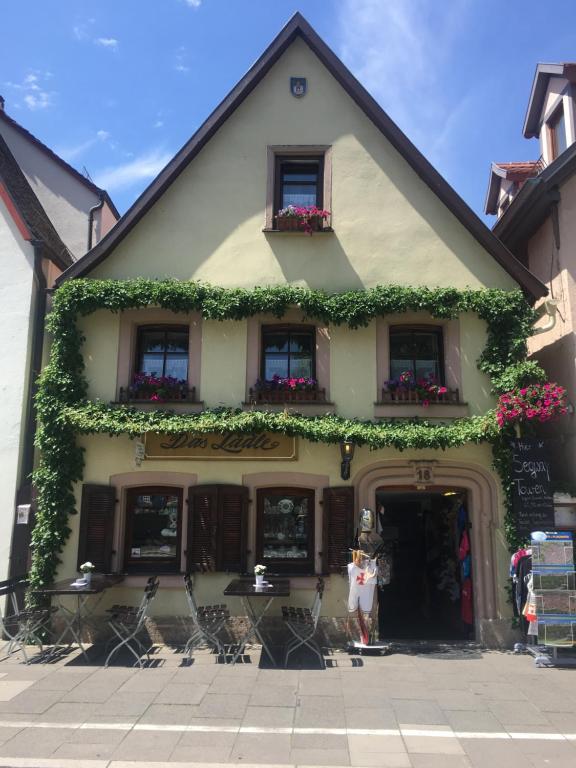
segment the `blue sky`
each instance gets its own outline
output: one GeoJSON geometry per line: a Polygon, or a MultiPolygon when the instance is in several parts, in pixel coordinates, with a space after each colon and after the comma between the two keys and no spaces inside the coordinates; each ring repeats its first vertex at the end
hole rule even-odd
{"type": "Polygon", "coordinates": [[[572,0],[557,0],[547,11],[541,0],[304,0],[93,0],[20,0],[3,8],[2,43],[0,50],[0,93],[5,97],[7,112],[81,171],[85,168],[96,183],[106,187],[123,213],[170,158],[191,135],[250,66],[295,11],[299,9],[399,125],[478,214],[482,212],[490,162],[529,159],[539,156],[537,141],[523,139],[521,131],[536,62],[576,60],[576,3],[572,0]]]}

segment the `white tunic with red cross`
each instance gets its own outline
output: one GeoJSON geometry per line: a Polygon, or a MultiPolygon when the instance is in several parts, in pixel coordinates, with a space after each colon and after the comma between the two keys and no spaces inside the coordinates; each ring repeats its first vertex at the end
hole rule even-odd
{"type": "Polygon", "coordinates": [[[352,563],[348,564],[349,587],[348,608],[349,611],[356,611],[359,607],[362,612],[370,612],[373,606],[374,590],[377,584],[377,573],[376,560],[369,560],[365,568],[361,568],[352,563]]]}

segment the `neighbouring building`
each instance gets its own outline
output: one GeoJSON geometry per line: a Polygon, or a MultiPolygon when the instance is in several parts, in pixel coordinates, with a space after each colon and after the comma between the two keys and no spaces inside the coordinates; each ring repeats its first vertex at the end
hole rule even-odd
{"type": "Polygon", "coordinates": [[[33,468],[35,419],[32,404],[35,381],[42,364],[45,316],[48,290],[53,288],[56,277],[110,230],[119,215],[107,194],[70,166],[5,113],[3,100],[0,96],[0,254],[1,288],[0,313],[6,344],[4,352],[5,371],[0,390],[0,430],[2,437],[0,456],[0,579],[26,572],[29,558],[29,538],[33,515],[27,510],[32,497],[30,474],[33,468]],[[16,505],[23,505],[18,523],[16,505]]]}
{"type": "Polygon", "coordinates": [[[487,323],[471,310],[450,318],[404,304],[402,311],[383,310],[367,321],[330,323],[311,295],[279,311],[272,296],[263,311],[264,288],[295,286],[372,301],[377,285],[460,290],[522,292],[531,300],[545,296],[546,288],[492,234],[409,141],[309,25],[298,13],[103,241],[67,269],[57,282],[60,290],[82,289],[109,292],[109,299],[78,315],[89,402],[68,403],[68,418],[78,418],[78,442],[84,452],[83,482],[75,485],[77,508],[57,575],[71,577],[86,558],[102,571],[126,573],[124,583],[109,591],[101,605],[136,602],[147,577],[156,572],[162,581],[153,609],[158,621],[186,613],[181,573],[195,570],[199,602],[220,603],[231,573],[250,572],[256,562],[291,578],[293,604],[310,605],[318,573],[328,576],[323,613],[330,618],[346,616],[347,580],[342,576],[360,508],[384,509],[384,533],[394,550],[394,575],[383,609],[383,631],[387,636],[464,637],[458,587],[457,514],[463,506],[470,522],[475,636],[489,643],[501,641],[510,625],[506,594],[509,560],[503,525],[503,497],[489,442],[471,440],[441,448],[355,446],[352,462],[346,463],[355,431],[367,424],[398,430],[398,444],[424,421],[433,425],[469,424],[495,406],[489,378],[476,365],[487,343],[487,323]],[[224,291],[193,312],[177,297],[178,289],[167,283],[170,301],[140,279],[168,279],[224,291]],[[255,425],[254,434],[195,434],[194,427],[203,417],[218,425],[220,406],[238,409],[237,420],[255,425]],[[278,212],[290,205],[314,205],[329,212],[312,235],[291,227],[278,212]],[[122,414],[121,419],[157,419],[140,441],[109,425],[122,414]],[[183,433],[162,437],[161,418],[149,410],[180,414],[183,433]],[[234,289],[246,289],[259,303],[260,311],[235,310],[234,289]],[[316,439],[282,433],[282,418],[318,431],[316,439]],[[404,375],[442,387],[430,395],[400,386],[404,375]],[[324,439],[324,431],[343,428],[340,418],[349,419],[349,440],[324,439]],[[442,593],[442,578],[453,592],[442,593]]]}
{"type": "MultiPolygon", "coordinates": [[[[574,394],[576,387],[576,143],[576,63],[549,64],[541,63],[537,67],[529,99],[523,131],[524,138],[539,140],[539,160],[519,163],[496,163],[492,165],[485,212],[499,216],[492,230],[524,265],[547,286],[549,294],[541,303],[542,319],[536,327],[538,332],[529,340],[529,351],[547,372],[549,379],[566,387],[571,406],[570,415],[544,432],[555,439],[551,442],[557,487],[576,495],[576,428],[573,415],[574,394]]],[[[557,523],[565,527],[576,528],[576,508],[568,504],[557,517],[557,523]]]]}

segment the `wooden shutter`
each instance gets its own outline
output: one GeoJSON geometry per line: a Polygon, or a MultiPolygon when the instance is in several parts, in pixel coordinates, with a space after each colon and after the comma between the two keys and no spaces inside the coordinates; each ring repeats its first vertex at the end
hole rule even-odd
{"type": "Polygon", "coordinates": [[[106,573],[111,572],[111,562],[116,496],[116,489],[108,485],[83,484],[82,489],[80,525],[78,555],[78,566],[87,561],[92,562],[97,572],[106,573]]]}
{"type": "Polygon", "coordinates": [[[324,573],[342,573],[342,568],[346,566],[349,561],[349,549],[353,546],[355,513],[354,508],[354,488],[350,486],[325,488],[323,492],[323,538],[322,549],[324,573]]]}
{"type": "Polygon", "coordinates": [[[187,567],[189,571],[224,571],[245,572],[247,551],[248,489],[242,486],[228,485],[207,485],[189,487],[189,508],[187,550],[187,567]]]}
{"type": "Polygon", "coordinates": [[[238,572],[242,573],[246,572],[248,505],[248,489],[243,486],[219,486],[218,534],[219,554],[217,565],[218,570],[238,572]]]}
{"type": "Polygon", "coordinates": [[[217,530],[218,508],[218,486],[212,485],[191,486],[188,491],[188,520],[187,543],[187,571],[215,571],[217,560],[217,530]]]}

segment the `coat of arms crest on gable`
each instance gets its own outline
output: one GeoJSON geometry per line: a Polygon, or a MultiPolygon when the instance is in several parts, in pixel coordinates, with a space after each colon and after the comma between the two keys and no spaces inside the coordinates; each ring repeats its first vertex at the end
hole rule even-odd
{"type": "Polygon", "coordinates": [[[306,94],[307,88],[307,82],[306,78],[298,77],[290,77],[290,90],[293,96],[298,98],[302,97],[306,94]]]}

